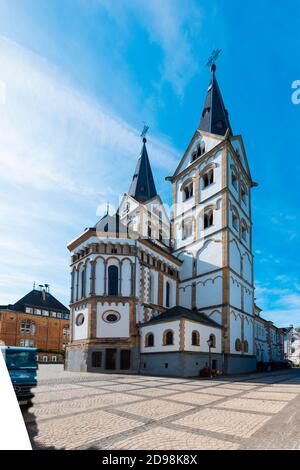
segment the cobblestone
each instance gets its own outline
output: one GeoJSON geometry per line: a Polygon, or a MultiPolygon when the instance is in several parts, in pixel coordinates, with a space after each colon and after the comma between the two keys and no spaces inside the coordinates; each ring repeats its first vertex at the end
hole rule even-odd
{"type": "Polygon", "coordinates": [[[261,374],[255,374],[237,378],[232,377],[208,380],[159,377],[147,377],[132,375],[73,373],[64,371],[59,365],[44,365],[39,372],[39,382],[33,404],[29,411],[23,410],[25,420],[34,448],[45,449],[138,449],[161,450],[222,449],[287,449],[300,447],[300,371],[292,370],[261,374]]]}

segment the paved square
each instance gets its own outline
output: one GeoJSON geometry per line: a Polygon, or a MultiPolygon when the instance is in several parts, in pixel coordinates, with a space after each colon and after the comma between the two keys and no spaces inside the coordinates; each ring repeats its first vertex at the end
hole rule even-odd
{"type": "Polygon", "coordinates": [[[300,441],[299,419],[300,411],[300,370],[292,370],[255,374],[233,378],[203,379],[186,379],[162,377],[147,377],[132,375],[73,373],[64,371],[60,365],[41,365],[39,372],[39,380],[32,406],[29,410],[22,410],[34,449],[118,449],[181,450],[206,449],[299,449],[300,441]]]}

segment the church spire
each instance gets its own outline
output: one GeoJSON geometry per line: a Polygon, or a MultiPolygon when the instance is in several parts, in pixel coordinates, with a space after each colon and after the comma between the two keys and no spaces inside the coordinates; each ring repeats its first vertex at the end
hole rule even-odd
{"type": "Polygon", "coordinates": [[[210,67],[211,73],[211,78],[208,89],[198,129],[207,132],[224,136],[229,128],[230,135],[232,132],[228,116],[228,112],[225,108],[224,104],[218,84],[215,76],[216,66],[214,62],[210,67]]]}
{"type": "Polygon", "coordinates": [[[144,130],[142,134],[143,138],[143,143],[140,156],[137,163],[135,171],[128,194],[141,203],[143,203],[151,199],[157,195],[156,189],[151,168],[148,156],[146,145],[147,140],[145,136],[144,130]]]}

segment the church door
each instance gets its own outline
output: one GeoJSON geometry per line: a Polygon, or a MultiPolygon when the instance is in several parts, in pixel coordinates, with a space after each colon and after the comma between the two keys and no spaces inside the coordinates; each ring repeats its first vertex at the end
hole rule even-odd
{"type": "Polygon", "coordinates": [[[121,350],[120,353],[120,369],[125,370],[131,369],[130,368],[130,363],[131,351],[129,350],[121,350]]]}
{"type": "Polygon", "coordinates": [[[116,368],[116,356],[117,350],[115,349],[106,349],[106,362],[105,366],[106,370],[115,370],[116,368]]]}

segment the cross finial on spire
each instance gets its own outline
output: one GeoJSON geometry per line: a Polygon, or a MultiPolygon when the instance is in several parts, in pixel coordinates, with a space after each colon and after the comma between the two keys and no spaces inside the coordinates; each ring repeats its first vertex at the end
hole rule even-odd
{"type": "Polygon", "coordinates": [[[149,126],[144,123],[144,126],[142,132],[140,136],[142,139],[145,144],[147,140],[146,138],[146,135],[149,129],[149,126]]]}
{"type": "Polygon", "coordinates": [[[106,215],[109,215],[109,202],[107,202],[107,210],[106,215]]]}
{"type": "Polygon", "coordinates": [[[219,56],[221,52],[221,49],[214,49],[212,52],[206,65],[209,67],[212,72],[215,72],[216,68],[216,67],[215,63],[219,56]]]}

